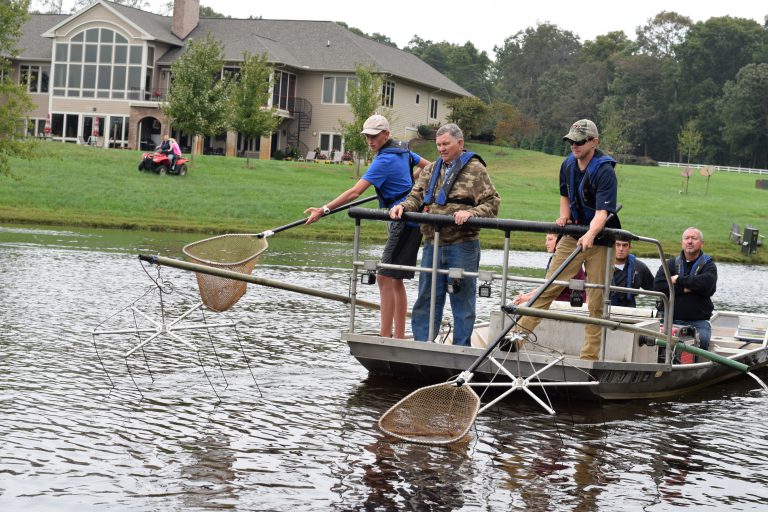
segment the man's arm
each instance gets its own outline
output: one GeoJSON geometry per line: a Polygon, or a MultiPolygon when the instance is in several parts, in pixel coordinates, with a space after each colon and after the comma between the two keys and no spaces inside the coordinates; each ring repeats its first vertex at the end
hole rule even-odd
{"type": "MultiPolygon", "coordinates": [[[[354,186],[342,193],[324,206],[330,210],[332,210],[349,202],[360,196],[371,184],[371,183],[361,178],[354,186]]],[[[305,224],[310,224],[316,221],[322,216],[324,211],[323,207],[318,208],[310,207],[303,212],[310,214],[305,224]]]]}
{"type": "Polygon", "coordinates": [[[662,292],[669,296],[669,288],[666,279],[664,271],[663,266],[660,265],[655,277],[653,284],[653,289],[656,291],[662,292]]]}
{"type": "Polygon", "coordinates": [[[639,289],[640,288],[647,290],[654,290],[654,277],[648,268],[644,263],[637,261],[639,285],[639,289]]]}
{"type": "Polygon", "coordinates": [[[713,261],[708,261],[703,267],[700,272],[695,275],[682,276],[678,275],[676,284],[682,287],[686,293],[694,293],[706,297],[710,297],[716,292],[717,274],[716,266],[713,261]]]}
{"type": "Polygon", "coordinates": [[[577,243],[581,246],[583,250],[588,250],[594,245],[594,241],[597,235],[601,232],[605,225],[609,214],[608,210],[597,210],[589,226],[589,230],[581,237],[579,239],[577,243]]]}

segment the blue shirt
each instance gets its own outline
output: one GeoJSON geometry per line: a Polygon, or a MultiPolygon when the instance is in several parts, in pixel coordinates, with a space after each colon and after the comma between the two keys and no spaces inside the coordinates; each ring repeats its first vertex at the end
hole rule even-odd
{"type": "Polygon", "coordinates": [[[413,184],[411,174],[410,161],[418,162],[422,159],[417,153],[411,152],[400,154],[378,152],[370,166],[362,178],[376,187],[385,198],[397,198],[396,203],[386,206],[391,207],[402,202],[410,191],[413,184]]]}

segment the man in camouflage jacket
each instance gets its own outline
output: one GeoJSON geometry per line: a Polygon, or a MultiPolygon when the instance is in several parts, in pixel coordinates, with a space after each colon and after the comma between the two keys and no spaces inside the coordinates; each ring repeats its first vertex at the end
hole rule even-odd
{"type": "MultiPolygon", "coordinates": [[[[403,212],[428,212],[434,214],[453,215],[456,225],[441,227],[439,232],[438,263],[440,269],[461,268],[468,272],[478,272],[480,258],[479,229],[461,226],[472,216],[485,217],[495,217],[498,213],[500,198],[492,183],[484,162],[479,155],[463,151],[464,141],[462,132],[456,124],[447,124],[437,130],[436,142],[440,158],[422,171],[409,196],[401,203],[390,210],[391,219],[400,219],[403,212]]],[[[453,344],[469,346],[475,319],[476,277],[466,277],[451,279],[442,273],[437,275],[435,313],[431,333],[429,318],[432,277],[430,271],[421,271],[419,278],[419,295],[413,308],[412,327],[414,339],[422,341],[432,341],[438,330],[445,302],[445,294],[449,292],[454,321],[453,344]]],[[[426,239],[420,267],[428,269],[432,267],[434,251],[434,227],[423,223],[420,228],[426,239]]]]}

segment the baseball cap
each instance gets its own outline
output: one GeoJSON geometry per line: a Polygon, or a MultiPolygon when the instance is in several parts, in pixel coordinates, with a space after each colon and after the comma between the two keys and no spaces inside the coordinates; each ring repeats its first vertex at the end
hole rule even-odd
{"type": "Polygon", "coordinates": [[[599,136],[597,127],[593,121],[587,119],[583,119],[573,123],[568,133],[562,139],[575,142],[580,142],[589,138],[598,138],[599,136]]]}
{"type": "Polygon", "coordinates": [[[376,114],[369,117],[365,122],[363,126],[362,134],[373,135],[377,135],[383,131],[390,131],[389,124],[386,118],[381,115],[376,114]]]}

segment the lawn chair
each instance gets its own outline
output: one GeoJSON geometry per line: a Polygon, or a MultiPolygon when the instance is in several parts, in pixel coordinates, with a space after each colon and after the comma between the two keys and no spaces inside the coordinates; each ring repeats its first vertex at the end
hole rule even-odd
{"type": "Polygon", "coordinates": [[[729,237],[732,242],[739,244],[741,244],[742,238],[740,227],[738,224],[733,223],[729,237]]]}
{"type": "Polygon", "coordinates": [[[307,157],[299,157],[297,161],[306,162],[314,162],[315,160],[315,151],[309,151],[306,156],[307,157]]]}
{"type": "Polygon", "coordinates": [[[335,151],[331,161],[332,164],[341,164],[342,162],[343,153],[340,151],[335,151]]]}

